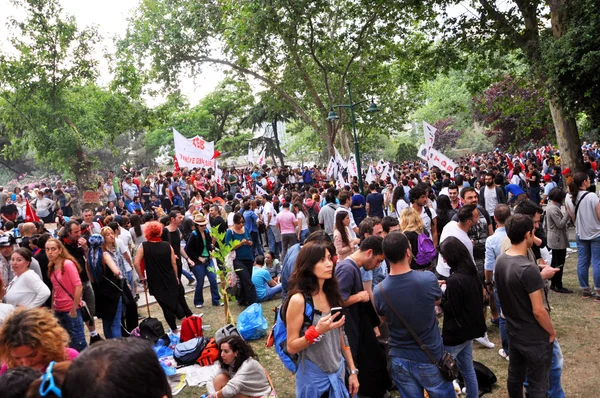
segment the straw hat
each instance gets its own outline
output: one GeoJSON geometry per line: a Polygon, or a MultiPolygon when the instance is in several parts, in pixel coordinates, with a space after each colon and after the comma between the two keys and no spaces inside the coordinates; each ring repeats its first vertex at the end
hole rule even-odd
{"type": "Polygon", "coordinates": [[[208,221],[204,216],[204,215],[199,213],[194,216],[194,223],[202,227],[208,225],[208,221]]]}

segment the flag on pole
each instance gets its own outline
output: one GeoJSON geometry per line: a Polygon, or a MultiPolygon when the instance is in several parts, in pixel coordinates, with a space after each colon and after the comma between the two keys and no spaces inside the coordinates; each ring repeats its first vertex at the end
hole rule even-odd
{"type": "Polygon", "coordinates": [[[393,169],[393,167],[390,174],[391,178],[391,183],[392,183],[394,187],[398,185],[397,181],[395,177],[395,173],[393,169]]]}
{"type": "Polygon", "coordinates": [[[389,171],[389,164],[386,164],[381,173],[380,179],[383,181],[385,181],[388,175],[389,171]]]}
{"type": "Polygon", "coordinates": [[[36,213],[33,210],[30,204],[28,199],[26,199],[26,214],[25,221],[28,222],[39,222],[40,220],[36,213]]]}
{"type": "Polygon", "coordinates": [[[178,156],[174,155],[174,168],[176,172],[179,172],[180,170],[179,161],[178,163],[177,157],[178,156]]]}
{"type": "Polygon", "coordinates": [[[355,177],[358,176],[358,172],[356,158],[354,154],[352,154],[349,159],[348,164],[348,172],[351,177],[355,177]]]}
{"type": "Polygon", "coordinates": [[[372,165],[369,165],[369,168],[367,174],[365,178],[365,181],[370,184],[370,183],[374,181],[374,171],[372,165]]]}
{"type": "Polygon", "coordinates": [[[266,164],[266,161],[265,156],[266,152],[264,149],[261,154],[259,156],[258,165],[262,166],[262,165],[266,164]]]}
{"type": "Polygon", "coordinates": [[[427,160],[429,160],[430,152],[433,146],[435,140],[436,128],[424,121],[423,120],[423,125],[425,141],[425,145],[427,149],[428,153],[427,154],[427,160]]]}
{"type": "Polygon", "coordinates": [[[267,191],[264,190],[261,186],[257,185],[256,186],[256,192],[257,194],[262,196],[267,195],[267,191]]]}
{"type": "Polygon", "coordinates": [[[506,155],[507,163],[509,170],[513,171],[514,166],[511,159],[507,153],[506,155]]]}
{"type": "Polygon", "coordinates": [[[248,162],[251,166],[252,165],[254,164],[253,153],[252,147],[250,142],[249,141],[248,150],[248,162]]]}
{"type": "Polygon", "coordinates": [[[329,163],[326,170],[326,175],[327,177],[332,176],[335,174],[335,171],[337,167],[337,165],[333,156],[330,159],[329,163]]]}
{"type": "Polygon", "coordinates": [[[343,178],[342,173],[338,173],[336,184],[336,186],[338,189],[342,189],[345,185],[345,182],[343,178]]]}
{"type": "Polygon", "coordinates": [[[338,165],[341,169],[345,169],[349,166],[347,166],[347,162],[343,159],[338,150],[334,146],[334,152],[335,160],[338,165]]]}
{"type": "Polygon", "coordinates": [[[383,171],[385,164],[385,163],[382,158],[377,164],[375,168],[378,173],[381,173],[383,171]]]}

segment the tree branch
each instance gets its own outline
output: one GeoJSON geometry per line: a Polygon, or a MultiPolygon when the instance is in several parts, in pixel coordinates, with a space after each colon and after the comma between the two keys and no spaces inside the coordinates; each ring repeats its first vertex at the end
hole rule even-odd
{"type": "Polygon", "coordinates": [[[293,97],[271,80],[249,69],[225,60],[201,56],[203,57],[190,57],[189,61],[203,63],[210,63],[223,65],[231,68],[244,74],[252,76],[274,89],[294,108],[303,121],[307,123],[317,131],[320,129],[319,125],[307,114],[293,97]]]}
{"type": "Polygon", "coordinates": [[[480,3],[489,16],[500,25],[498,30],[506,34],[514,40],[520,48],[524,48],[525,40],[523,37],[510,23],[504,14],[500,12],[487,0],[479,0],[480,3]]]}
{"type": "Polygon", "coordinates": [[[331,92],[329,82],[327,70],[317,57],[315,52],[314,45],[314,27],[311,19],[309,16],[308,21],[310,29],[310,38],[309,43],[310,53],[313,59],[318,66],[322,71],[325,85],[330,105],[333,105],[333,96],[331,92]]]}

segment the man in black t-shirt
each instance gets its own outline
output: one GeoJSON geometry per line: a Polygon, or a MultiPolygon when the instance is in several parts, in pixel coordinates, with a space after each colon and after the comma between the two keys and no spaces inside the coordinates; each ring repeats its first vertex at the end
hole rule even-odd
{"type": "Polygon", "coordinates": [[[529,183],[529,198],[534,202],[539,205],[541,200],[540,193],[540,184],[541,176],[537,169],[537,165],[532,162],[529,166],[529,170],[530,174],[528,179],[529,183]]]}
{"type": "Polygon", "coordinates": [[[507,235],[511,242],[511,248],[497,258],[495,268],[495,280],[503,314],[507,322],[507,331],[509,335],[509,346],[510,358],[508,371],[507,388],[510,397],[523,396],[523,383],[527,377],[529,385],[528,389],[529,397],[547,397],[554,342],[556,333],[544,302],[544,283],[537,264],[527,255],[534,242],[534,226],[532,218],[521,214],[516,214],[508,218],[506,225],[507,235]]]}
{"type": "Polygon", "coordinates": [[[369,186],[370,194],[367,195],[366,200],[366,208],[367,216],[372,217],[384,218],[384,198],[382,194],[377,191],[377,184],[371,183],[369,186]]]}

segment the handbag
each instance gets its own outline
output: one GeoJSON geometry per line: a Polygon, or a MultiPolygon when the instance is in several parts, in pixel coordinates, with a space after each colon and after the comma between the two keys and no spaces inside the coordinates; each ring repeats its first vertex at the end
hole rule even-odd
{"type": "Polygon", "coordinates": [[[410,333],[419,346],[425,353],[432,363],[438,367],[443,378],[448,381],[452,381],[458,378],[459,373],[454,358],[448,352],[444,352],[438,363],[429,349],[418,336],[403,317],[396,310],[391,304],[380,283],[378,286],[383,297],[389,307],[399,319],[410,333]]]}
{"type": "MultiPolygon", "coordinates": [[[[91,314],[87,305],[84,301],[83,303],[79,308],[81,311],[84,324],[85,323],[89,322],[92,318],[91,314]]],[[[54,279],[68,296],[74,301],[75,300],[73,295],[66,289],[56,277],[53,273],[54,279]]]]}

